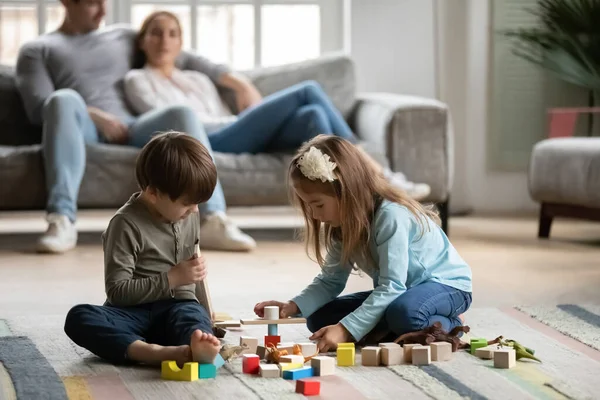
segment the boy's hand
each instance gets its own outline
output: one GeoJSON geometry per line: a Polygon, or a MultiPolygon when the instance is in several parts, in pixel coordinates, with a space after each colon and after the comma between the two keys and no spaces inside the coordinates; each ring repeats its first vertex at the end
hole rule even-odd
{"type": "Polygon", "coordinates": [[[352,340],[352,336],[342,324],[338,322],[338,324],[327,326],[322,328],[311,336],[308,340],[318,340],[317,347],[319,352],[326,352],[331,349],[335,349],[339,343],[343,343],[348,342],[352,340]]]}
{"type": "Polygon", "coordinates": [[[178,264],[170,269],[167,274],[170,288],[172,289],[176,287],[201,281],[206,277],[207,273],[204,257],[200,256],[200,257],[196,254],[191,258],[178,264]]]}
{"type": "Polygon", "coordinates": [[[289,302],[285,303],[277,301],[271,300],[272,301],[267,301],[259,303],[255,305],[254,310],[255,314],[261,318],[265,317],[264,316],[264,308],[267,306],[278,306],[280,313],[280,318],[284,319],[299,313],[299,310],[295,302],[289,302]]]}

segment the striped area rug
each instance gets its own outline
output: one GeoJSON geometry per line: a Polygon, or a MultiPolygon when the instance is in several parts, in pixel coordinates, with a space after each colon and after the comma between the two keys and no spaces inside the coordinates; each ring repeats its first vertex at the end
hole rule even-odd
{"type": "MultiPolygon", "coordinates": [[[[566,304],[553,307],[477,308],[470,310],[466,316],[471,332],[469,336],[492,339],[500,335],[515,340],[535,350],[542,363],[519,361],[514,369],[506,370],[494,369],[492,361],[478,359],[466,352],[454,353],[451,360],[422,367],[403,365],[388,367],[362,367],[358,353],[356,367],[337,367],[335,375],[321,378],[320,399],[463,399],[599,399],[596,381],[600,375],[600,305],[580,305],[566,304]]],[[[74,345],[62,332],[64,316],[42,316],[38,318],[17,318],[0,322],[0,400],[25,399],[94,399],[98,400],[163,399],[281,399],[304,398],[294,392],[294,382],[281,379],[267,379],[242,374],[239,359],[221,368],[216,379],[187,382],[161,381],[159,369],[136,367],[116,367],[102,362],[85,350],[74,345]]],[[[308,333],[305,326],[280,326],[280,333],[284,342],[307,342],[308,333]]],[[[241,335],[259,337],[266,335],[266,327],[252,326],[239,331],[230,331],[226,338],[228,342],[237,343],[241,335]]]]}

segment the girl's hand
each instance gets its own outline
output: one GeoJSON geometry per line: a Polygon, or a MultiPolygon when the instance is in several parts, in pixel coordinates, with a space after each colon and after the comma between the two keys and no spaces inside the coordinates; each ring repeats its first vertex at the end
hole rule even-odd
{"type": "Polygon", "coordinates": [[[277,301],[271,300],[272,301],[267,301],[259,303],[255,305],[254,310],[255,314],[261,318],[265,317],[264,316],[264,308],[267,306],[278,306],[280,313],[280,318],[284,319],[299,313],[299,310],[297,306],[294,302],[289,302],[285,303],[277,301]]]}
{"type": "Polygon", "coordinates": [[[339,324],[327,326],[314,333],[308,340],[318,340],[317,345],[318,350],[320,353],[329,351],[331,349],[335,349],[339,343],[344,343],[352,341],[352,336],[342,324],[338,323],[339,324]]]}

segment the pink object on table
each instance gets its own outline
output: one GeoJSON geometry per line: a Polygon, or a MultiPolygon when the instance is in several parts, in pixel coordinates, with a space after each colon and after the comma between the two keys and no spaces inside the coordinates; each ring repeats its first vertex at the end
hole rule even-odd
{"type": "Polygon", "coordinates": [[[552,108],[548,110],[549,120],[549,129],[548,136],[549,138],[568,137],[574,136],[577,119],[580,114],[595,113],[600,113],[600,107],[589,108],[581,107],[579,108],[552,108]]]}

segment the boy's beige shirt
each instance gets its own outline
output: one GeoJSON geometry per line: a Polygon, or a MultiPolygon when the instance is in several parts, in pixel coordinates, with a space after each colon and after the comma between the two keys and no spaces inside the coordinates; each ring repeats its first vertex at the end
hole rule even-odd
{"type": "Polygon", "coordinates": [[[173,223],[161,222],[151,215],[146,205],[139,199],[140,193],[135,193],[114,215],[102,236],[105,271],[105,289],[108,303],[114,306],[125,307],[174,298],[179,299],[197,300],[202,297],[202,284],[190,284],[170,289],[167,276],[169,269],[181,262],[191,258],[195,253],[195,246],[199,239],[200,218],[198,213],[190,214],[186,219],[173,223]]]}

